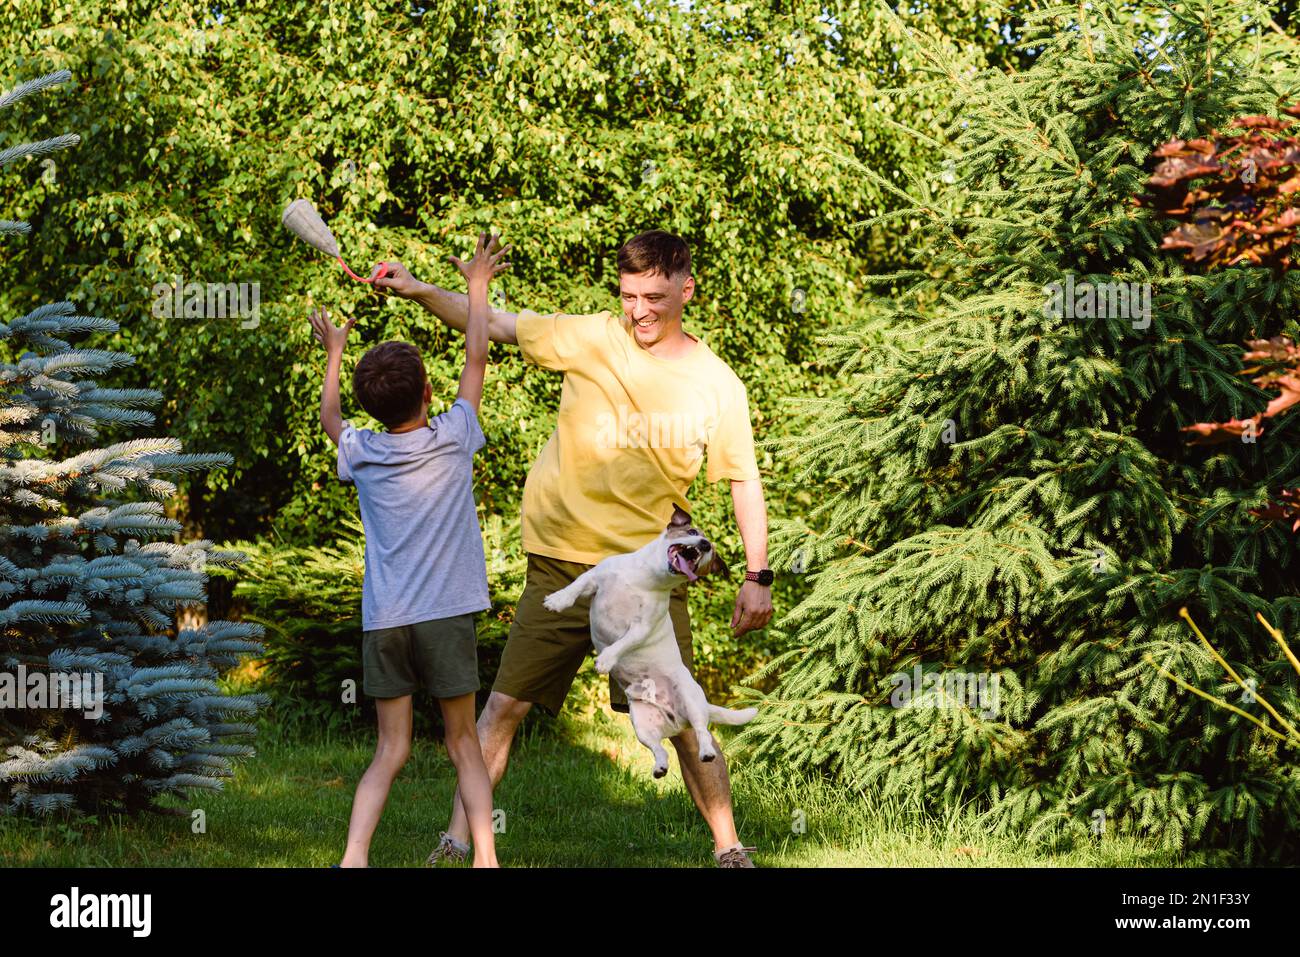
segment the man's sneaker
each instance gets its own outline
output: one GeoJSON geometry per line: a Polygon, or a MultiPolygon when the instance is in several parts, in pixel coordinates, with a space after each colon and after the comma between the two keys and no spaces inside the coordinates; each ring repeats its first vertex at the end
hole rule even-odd
{"type": "Polygon", "coordinates": [[[746,847],[738,844],[714,852],[715,859],[719,868],[754,868],[755,866],[748,856],[748,852],[755,852],[757,847],[746,847]]]}
{"type": "Polygon", "coordinates": [[[448,860],[456,862],[463,862],[466,858],[471,849],[469,845],[459,842],[446,832],[442,832],[438,844],[426,860],[426,866],[433,866],[444,860],[448,860]]]}

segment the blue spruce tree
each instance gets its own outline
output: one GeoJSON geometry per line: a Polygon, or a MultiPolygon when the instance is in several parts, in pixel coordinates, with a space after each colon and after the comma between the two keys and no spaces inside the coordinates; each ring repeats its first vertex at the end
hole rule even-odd
{"type": "MultiPolygon", "coordinates": [[[[100,427],[148,427],[155,419],[146,409],[163,398],[156,390],[105,388],[97,380],[134,360],[127,354],[72,345],[68,340],[87,333],[112,333],[116,322],[77,314],[70,302],[44,305],[0,327],[0,651],[0,813],[65,809],[132,812],[156,807],[159,796],[220,788],[235,758],[254,752],[247,742],[261,697],[224,695],[217,680],[246,654],[260,652],[261,626],[217,620],[192,630],[176,627],[177,610],[204,602],[207,566],[237,567],[242,553],[216,550],[210,541],[173,542],[182,526],[165,515],[162,502],[177,491],[166,476],[231,464],[225,454],[185,454],[173,438],[141,438],[94,448],[100,427]]],[[[75,145],[79,137],[66,135],[0,150],[0,167],[75,145]]],[[[22,84],[0,96],[0,110],[71,78],[64,70],[22,84]]],[[[29,233],[28,223],[0,219],[0,237],[29,233]]]]}

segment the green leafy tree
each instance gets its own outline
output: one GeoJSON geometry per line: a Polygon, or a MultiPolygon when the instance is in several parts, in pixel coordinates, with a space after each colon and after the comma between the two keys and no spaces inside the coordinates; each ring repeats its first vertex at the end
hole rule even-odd
{"type": "Polygon", "coordinates": [[[945,141],[952,175],[903,183],[909,202],[895,217],[921,217],[936,253],[910,270],[871,278],[892,318],[834,343],[844,389],[815,405],[816,425],[787,446],[821,496],[805,520],[779,523],[773,560],[811,568],[812,591],[780,624],[793,647],[759,676],[780,675],[742,739],[764,758],[939,806],[972,801],[994,830],[1064,838],[1132,832],[1170,847],[1225,848],[1241,859],[1295,860],[1300,832],[1300,791],[1293,746],[1163,679],[1143,658],[1252,712],[1212,656],[1181,629],[1179,608],[1214,624],[1214,643],[1237,675],[1270,689],[1271,704],[1294,725],[1300,710],[1292,673],[1253,620],[1258,613],[1284,634],[1300,624],[1300,582],[1289,524],[1252,517],[1276,487],[1294,487],[1300,465],[1296,417],[1281,417],[1257,443],[1210,451],[1185,443],[1181,427],[1232,418],[1269,400],[1238,375],[1241,339],[1296,333],[1296,277],[1237,267],[1202,274],[1160,247],[1168,220],[1135,204],[1158,160],[1153,150],[1248,114],[1274,114],[1300,91],[1295,45],[1272,29],[1265,4],[1107,3],[1046,4],[1026,17],[1023,42],[1034,58],[1026,69],[962,73],[917,35],[950,104],[945,141]]]}
{"type": "MultiPolygon", "coordinates": [[[[618,309],[614,251],[636,232],[659,226],[683,234],[692,245],[699,287],[687,319],[747,382],[759,441],[789,433],[788,396],[825,394],[835,386],[813,339],[864,316],[858,276],[900,261],[913,242],[908,229],[861,231],[854,224],[902,203],[893,186],[934,167],[934,143],[902,133],[896,121],[937,134],[944,92],[913,83],[922,64],[885,8],[870,2],[714,2],[531,0],[479,5],[253,0],[215,8],[197,0],[14,0],[0,8],[0,75],[40,57],[73,70],[83,83],[71,120],[97,147],[73,168],[17,164],[3,185],[34,224],[29,259],[0,261],[0,307],[22,312],[66,290],[97,313],[123,321],[113,345],[132,353],[166,393],[159,424],[185,442],[231,454],[231,468],[189,478],[179,517],[194,534],[223,541],[267,536],[299,546],[334,544],[356,495],[333,479],[333,450],[316,419],[322,370],[304,318],[312,301],[359,318],[344,376],[366,346],[399,337],[420,346],[440,402],[454,397],[463,341],[414,305],[376,296],[286,234],[278,219],[286,202],[301,195],[316,201],[355,268],[382,258],[402,259],[423,279],[456,289],[462,280],[444,257],[463,252],[487,223],[504,232],[517,251],[503,304],[542,310],[618,309]],[[154,316],[154,285],[179,282],[260,284],[260,320],[154,316]],[[884,184],[854,174],[838,157],[867,160],[886,172],[884,184]]],[[[560,381],[496,346],[481,414],[489,444],[476,460],[476,493],[483,515],[516,521],[525,473],[551,430],[560,381]]],[[[953,0],[908,14],[907,24],[944,38],[945,56],[964,70],[1009,55],[991,0],[953,0]]],[[[775,648],[763,637],[728,634],[735,582],[693,593],[702,665],[720,672],[757,665],[775,648]]],[[[725,489],[699,482],[691,498],[726,555],[742,554],[725,489]]],[[[790,462],[761,452],[772,515],[803,511],[813,495],[790,481],[790,462]]],[[[788,606],[801,582],[779,581],[776,601],[788,606]]],[[[224,609],[229,585],[213,583],[214,611],[224,609]]]]}
{"type": "MultiPolygon", "coordinates": [[[[252,733],[257,697],[223,695],[217,680],[246,654],[260,652],[258,625],[215,620],[197,629],[175,629],[173,615],[180,606],[203,603],[206,565],[233,567],[243,556],[213,548],[211,541],[169,541],[182,526],[165,516],[162,502],[177,492],[165,477],[230,463],[228,455],[183,453],[173,438],[140,438],[93,448],[101,427],[137,428],[154,422],[147,408],[162,399],[157,390],[107,387],[98,380],[132,363],[130,354],[71,344],[70,337],[117,330],[112,320],[77,314],[71,303],[57,301],[0,324],[0,653],[0,812],[27,810],[43,813],[72,808],[136,811],[154,806],[159,797],[220,788],[236,757],[253,753],[240,739],[252,733]]],[[[79,142],[76,135],[63,135],[0,150],[0,166],[54,153],[79,142]]],[[[64,70],[18,85],[0,97],[0,111],[71,78],[64,70]]],[[[0,221],[0,235],[27,234],[27,222],[0,221]]]]}

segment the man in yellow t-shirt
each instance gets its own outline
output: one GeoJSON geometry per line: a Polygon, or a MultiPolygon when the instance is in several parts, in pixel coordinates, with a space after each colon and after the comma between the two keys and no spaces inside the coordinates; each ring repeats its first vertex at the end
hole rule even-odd
{"type": "MultiPolygon", "coordinates": [[[[692,510],[685,494],[705,461],[707,481],[728,480],[747,561],[746,579],[738,592],[731,624],[735,635],[766,626],[772,615],[765,504],[755,454],[745,387],[728,365],[701,340],[682,330],[683,308],[694,292],[689,249],[681,238],[656,229],[632,238],[617,253],[622,310],[583,315],[493,312],[488,330],[492,341],[517,344],[526,360],[564,375],[556,428],[527,475],[522,506],[522,535],[528,558],[527,576],[492,692],[478,722],[480,741],[494,788],[503,776],[515,730],[534,702],[556,714],[591,646],[588,599],[559,615],[543,608],[541,600],[608,556],[634,551],[662,532],[677,506],[692,510]]],[[[753,867],[735,831],[725,758],[700,763],[693,732],[672,739],[689,793],[713,832],[717,862],[724,867],[753,867]]],[[[466,296],[417,281],[400,263],[388,263],[388,277],[375,279],[375,286],[420,303],[449,326],[464,332],[468,314],[466,296]]],[[[458,795],[450,824],[430,860],[464,857],[470,832],[458,795]]],[[[670,614],[685,665],[693,664],[685,581],[672,595],[670,614]]],[[[611,701],[616,710],[628,710],[620,688],[611,680],[611,701]]]]}

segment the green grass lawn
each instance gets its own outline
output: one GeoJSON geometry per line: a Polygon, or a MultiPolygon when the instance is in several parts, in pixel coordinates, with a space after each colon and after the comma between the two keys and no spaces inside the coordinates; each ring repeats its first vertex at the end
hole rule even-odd
{"type": "MultiPolygon", "coordinates": [[[[152,815],[136,820],[113,817],[99,824],[0,819],[0,854],[6,866],[325,866],[340,859],[353,791],[373,752],[373,731],[304,741],[286,739],[267,724],[259,735],[258,756],[242,763],[223,793],[198,797],[192,805],[206,811],[206,833],[193,834],[190,818],[152,815]]],[[[494,803],[505,815],[497,853],[503,866],[568,867],[637,866],[713,866],[711,838],[682,785],[674,753],[671,773],[659,782],[652,779],[650,754],[637,742],[625,717],[588,705],[551,722],[526,725],[515,745],[510,767],[494,803]]],[[[943,821],[822,783],[793,783],[769,772],[735,763],[731,765],[737,823],[743,841],[760,849],[753,857],[758,866],[816,867],[1073,866],[1198,866],[1206,861],[1193,855],[1174,855],[1115,838],[1063,854],[1035,853],[1016,840],[991,838],[958,812],[943,821]],[[807,820],[803,834],[795,833],[796,810],[807,820]]],[[[372,847],[371,866],[420,867],[448,818],[454,772],[439,741],[416,740],[411,759],[395,785],[372,847]]]]}

